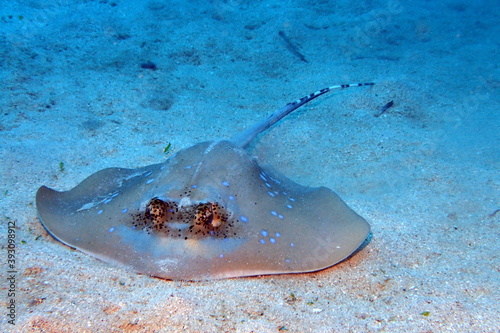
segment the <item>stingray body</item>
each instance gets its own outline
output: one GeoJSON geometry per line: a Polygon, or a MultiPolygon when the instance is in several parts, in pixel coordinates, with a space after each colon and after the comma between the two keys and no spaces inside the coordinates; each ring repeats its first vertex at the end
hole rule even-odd
{"type": "MultiPolygon", "coordinates": [[[[259,123],[229,140],[202,142],[177,153],[165,162],[136,169],[108,168],[93,174],[70,191],[58,192],[42,185],[36,196],[37,209],[42,223],[51,235],[65,244],[105,261],[128,267],[136,272],[166,279],[195,280],[316,271],[334,265],[354,252],[366,238],[370,229],[368,223],[353,211],[332,191],[324,187],[312,188],[302,186],[273,171],[261,167],[244,149],[257,135],[305,103],[335,88],[345,88],[353,85],[341,85],[323,89],[287,105],[259,123]]],[[[355,86],[373,85],[368,83],[355,86]]]]}

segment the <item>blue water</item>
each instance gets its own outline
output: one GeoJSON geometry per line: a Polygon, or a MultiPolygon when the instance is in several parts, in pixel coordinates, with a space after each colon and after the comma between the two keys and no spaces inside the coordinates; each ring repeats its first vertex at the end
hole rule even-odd
{"type": "Polygon", "coordinates": [[[110,1],[0,1],[0,93],[1,219],[18,221],[19,268],[18,327],[42,327],[46,330],[64,324],[84,332],[88,320],[102,329],[134,322],[133,328],[181,330],[184,324],[188,331],[276,331],[285,326],[289,331],[427,331],[493,331],[500,326],[494,310],[498,302],[498,247],[500,131],[499,65],[499,1],[487,1],[281,1],[110,1]],[[258,138],[249,150],[264,164],[268,164],[304,186],[329,186],[372,225],[373,237],[369,245],[349,261],[318,274],[209,282],[205,284],[174,284],[115,269],[62,246],[45,233],[35,214],[34,193],[42,184],[66,191],[94,172],[111,166],[136,167],[161,162],[171,154],[204,140],[231,137],[286,104],[328,85],[375,81],[375,86],[330,93],[292,114],[258,138]],[[102,307],[80,303],[82,294],[97,302],[107,301],[121,310],[103,312],[102,307]],[[122,293],[116,277],[127,280],[128,291],[122,293]],[[40,273],[22,275],[26,268],[41,267],[40,273]],[[66,268],[90,269],[84,277],[66,268]],[[383,106],[392,100],[394,105],[375,118],[383,106]],[[156,308],[165,309],[163,316],[157,316],[156,308]],[[147,292],[163,291],[149,298],[147,292]],[[226,295],[213,297],[215,290],[226,295]],[[142,308],[141,317],[132,311],[142,308]]]}

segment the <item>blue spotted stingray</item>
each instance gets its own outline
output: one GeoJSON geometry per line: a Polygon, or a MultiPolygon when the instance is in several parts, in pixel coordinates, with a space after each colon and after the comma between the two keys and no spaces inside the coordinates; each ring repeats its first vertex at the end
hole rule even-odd
{"type": "MultiPolygon", "coordinates": [[[[354,85],[339,85],[323,89],[286,105],[254,126],[228,140],[203,142],[178,152],[163,163],[151,165],[136,169],[108,168],[93,174],[69,191],[59,192],[44,186],[39,189],[36,196],[36,205],[41,222],[50,234],[63,243],[105,261],[127,267],[136,272],[161,278],[177,280],[196,280],[317,271],[336,264],[350,255],[363,243],[370,231],[369,224],[351,209],[330,189],[323,187],[314,188],[302,186],[270,169],[262,168],[245,149],[256,136],[299,107],[332,89],[345,88],[354,85]]],[[[366,83],[354,86],[373,85],[366,83]]]]}

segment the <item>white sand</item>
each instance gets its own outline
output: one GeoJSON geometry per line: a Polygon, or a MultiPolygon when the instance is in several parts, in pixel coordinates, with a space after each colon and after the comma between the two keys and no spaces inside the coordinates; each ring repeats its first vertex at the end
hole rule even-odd
{"type": "Polygon", "coordinates": [[[133,1],[0,1],[1,203],[1,332],[379,332],[498,332],[500,299],[499,202],[499,30],[497,1],[457,2],[341,1],[289,1],[285,2],[221,1],[152,1],[138,8],[133,1]],[[312,103],[262,135],[251,151],[263,163],[269,163],[302,185],[330,187],[371,224],[373,236],[368,245],[349,260],[319,273],[260,277],[202,282],[175,282],[156,279],[119,269],[62,245],[47,234],[37,217],[33,196],[41,184],[61,190],[70,189],[92,173],[110,166],[135,167],[164,161],[163,149],[170,141],[175,152],[200,141],[231,136],[294,99],[330,84],[375,81],[377,86],[337,92],[312,103]],[[8,324],[7,241],[8,221],[16,221],[16,326],[8,324]],[[286,48],[280,29],[297,45],[309,63],[304,62],[286,48]],[[395,105],[378,118],[372,116],[390,99],[395,105]],[[141,62],[154,61],[158,70],[140,69],[141,62]]]}

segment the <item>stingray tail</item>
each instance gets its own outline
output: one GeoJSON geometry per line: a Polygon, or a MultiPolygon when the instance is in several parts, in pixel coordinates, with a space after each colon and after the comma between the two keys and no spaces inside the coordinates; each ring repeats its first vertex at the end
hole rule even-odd
{"type": "Polygon", "coordinates": [[[334,89],[342,89],[351,87],[370,86],[374,85],[374,83],[357,83],[355,84],[348,84],[336,85],[325,88],[308,95],[286,105],[279,110],[273,113],[267,118],[261,121],[255,125],[240,133],[232,138],[231,142],[243,148],[245,148],[257,135],[266,130],[283,118],[301,106],[322,95],[334,89]]]}

